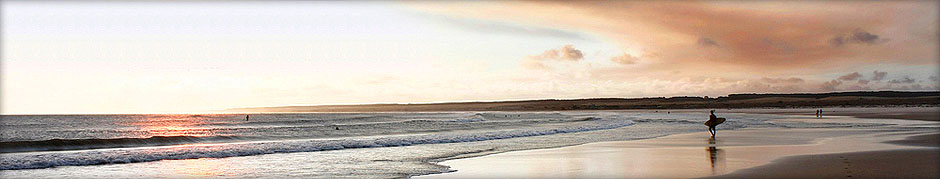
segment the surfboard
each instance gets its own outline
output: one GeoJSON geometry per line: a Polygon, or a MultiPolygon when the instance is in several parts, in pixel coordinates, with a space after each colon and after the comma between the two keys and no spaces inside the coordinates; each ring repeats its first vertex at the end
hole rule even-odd
{"type": "Polygon", "coordinates": [[[709,120],[704,123],[707,126],[711,126],[720,124],[726,121],[726,119],[724,118],[717,118],[714,120],[709,120]]]}

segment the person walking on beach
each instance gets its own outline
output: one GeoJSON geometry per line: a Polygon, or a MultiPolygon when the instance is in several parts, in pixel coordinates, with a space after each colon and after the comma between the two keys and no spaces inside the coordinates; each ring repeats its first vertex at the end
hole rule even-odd
{"type": "Polygon", "coordinates": [[[820,111],[818,108],[816,111],[816,117],[819,118],[820,116],[820,111]]]}
{"type": "Polygon", "coordinates": [[[719,124],[723,123],[726,119],[724,118],[717,118],[715,114],[714,115],[715,110],[711,110],[710,113],[709,120],[705,122],[705,125],[709,127],[708,130],[712,137],[716,137],[715,136],[717,132],[716,126],[719,124]]]}

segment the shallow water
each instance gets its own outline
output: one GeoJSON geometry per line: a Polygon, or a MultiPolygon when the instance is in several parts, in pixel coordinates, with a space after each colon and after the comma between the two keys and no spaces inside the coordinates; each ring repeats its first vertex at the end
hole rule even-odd
{"type": "MultiPolygon", "coordinates": [[[[247,122],[244,114],[142,115],[58,115],[2,116],[0,123],[4,129],[0,134],[0,172],[4,177],[23,178],[46,177],[76,177],[80,178],[103,177],[167,177],[171,178],[207,176],[221,177],[310,177],[351,178],[389,178],[448,172],[452,169],[432,163],[442,160],[483,155],[508,151],[567,146],[592,142],[642,139],[704,130],[703,122],[707,119],[706,110],[697,111],[591,111],[557,112],[451,112],[429,113],[318,113],[252,114],[247,122]]],[[[718,115],[729,119],[718,130],[749,128],[847,128],[881,126],[886,124],[859,122],[810,122],[792,119],[801,117],[767,114],[724,113],[718,115]]]]}

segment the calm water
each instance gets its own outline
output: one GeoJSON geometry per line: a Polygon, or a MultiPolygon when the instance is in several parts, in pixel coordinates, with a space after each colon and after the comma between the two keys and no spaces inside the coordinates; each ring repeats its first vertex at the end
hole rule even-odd
{"type": "MultiPolygon", "coordinates": [[[[476,156],[508,151],[573,145],[601,141],[642,139],[672,134],[703,131],[707,115],[705,110],[664,112],[646,111],[563,112],[452,112],[430,113],[320,113],[252,114],[248,121],[243,114],[115,115],[24,115],[2,116],[0,136],[0,172],[5,178],[64,177],[82,178],[101,177],[167,177],[171,178],[204,176],[225,177],[273,177],[390,178],[448,172],[452,170],[433,162],[455,158],[476,156]]],[[[720,113],[719,116],[729,118],[728,122],[719,126],[720,130],[747,128],[861,127],[876,126],[883,124],[845,122],[835,123],[805,123],[792,120],[780,120],[799,116],[733,113],[720,113]]]]}

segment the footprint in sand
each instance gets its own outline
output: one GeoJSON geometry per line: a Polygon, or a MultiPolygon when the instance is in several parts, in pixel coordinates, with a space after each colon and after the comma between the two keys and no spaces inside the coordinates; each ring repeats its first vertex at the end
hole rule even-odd
{"type": "Polygon", "coordinates": [[[845,168],[846,173],[846,177],[848,178],[852,178],[852,173],[849,169],[851,166],[851,162],[846,158],[842,156],[839,156],[839,157],[845,165],[844,170],[845,168]]]}

